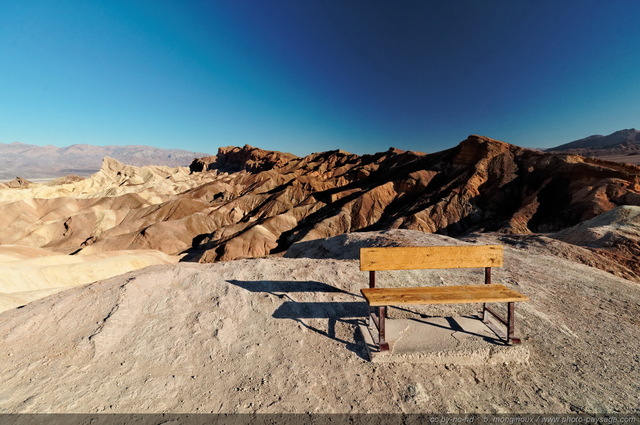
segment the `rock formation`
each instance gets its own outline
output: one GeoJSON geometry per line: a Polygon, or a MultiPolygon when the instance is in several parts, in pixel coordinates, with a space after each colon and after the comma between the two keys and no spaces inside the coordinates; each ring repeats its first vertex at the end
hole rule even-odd
{"type": "Polygon", "coordinates": [[[217,156],[194,162],[190,168],[133,167],[105,158],[101,171],[87,179],[55,186],[36,185],[27,189],[7,189],[0,191],[0,211],[10,225],[0,232],[0,242],[50,248],[66,253],[89,254],[104,251],[130,249],[157,249],[172,255],[187,253],[185,260],[205,262],[263,256],[285,251],[293,243],[359,231],[394,229],[410,229],[456,236],[472,231],[494,231],[508,233],[554,232],[595,217],[620,205],[640,205],[640,167],[530,150],[480,136],[471,136],[454,148],[430,155],[394,149],[373,155],[360,156],[341,151],[317,153],[301,158],[288,154],[266,151],[248,146],[221,148],[217,156]]]}
{"type": "Polygon", "coordinates": [[[197,172],[217,169],[215,170],[234,172],[244,170],[251,172],[256,172],[265,171],[277,167],[281,167],[285,165],[290,161],[299,158],[294,155],[275,151],[267,151],[247,145],[241,148],[232,146],[218,149],[218,155],[201,158],[197,158],[191,163],[190,168],[191,172],[197,172]]]}
{"type": "Polygon", "coordinates": [[[2,270],[0,277],[0,312],[12,309],[26,304],[33,301],[70,288],[90,283],[152,265],[177,263],[180,257],[170,256],[156,250],[112,251],[82,256],[73,256],[56,254],[50,250],[45,249],[3,244],[0,248],[0,266],[2,270]]]}
{"type": "Polygon", "coordinates": [[[27,180],[20,177],[16,177],[15,179],[7,182],[1,183],[0,184],[0,189],[9,188],[28,188],[32,183],[33,182],[27,180]]]}
{"type": "Polygon", "coordinates": [[[589,248],[616,261],[627,269],[622,275],[626,278],[640,281],[640,233],[640,206],[619,206],[601,215],[556,233],[553,237],[560,240],[589,248]]]}
{"type": "Polygon", "coordinates": [[[239,220],[221,225],[216,231],[198,238],[188,258],[208,261],[262,255],[284,250],[294,242],[320,238],[355,231],[402,228],[457,235],[473,230],[523,233],[555,231],[593,217],[620,204],[640,204],[639,168],[569,156],[540,153],[479,136],[472,136],[455,148],[431,155],[395,150],[361,157],[343,152],[328,152],[290,160],[283,166],[276,165],[261,172],[242,174],[252,189],[223,202],[225,209],[236,214],[239,220]]]}
{"type": "MultiPolygon", "coordinates": [[[[193,161],[191,167],[131,166],[106,157],[100,170],[89,178],[71,177],[44,184],[20,181],[0,189],[0,261],[6,271],[0,281],[0,317],[0,381],[0,410],[7,413],[136,412],[241,413],[435,413],[637,413],[640,375],[637,332],[640,292],[637,258],[640,253],[640,167],[569,155],[532,151],[480,136],[471,136],[456,147],[433,154],[396,150],[361,156],[337,150],[300,157],[246,146],[221,148],[216,156],[193,161]],[[506,366],[491,343],[471,361],[466,354],[453,364],[370,363],[356,329],[367,313],[359,293],[368,277],[357,268],[357,248],[364,246],[454,245],[468,244],[504,244],[505,266],[494,271],[494,281],[516,288],[532,299],[516,312],[526,356],[506,366]],[[209,264],[172,264],[182,260],[209,262],[240,259],[209,264]]],[[[391,286],[472,282],[483,278],[482,269],[381,272],[379,280],[391,286]]],[[[473,314],[476,305],[430,308],[427,313],[446,316],[473,314]]],[[[391,315],[419,313],[424,310],[391,309],[391,315]]]]}

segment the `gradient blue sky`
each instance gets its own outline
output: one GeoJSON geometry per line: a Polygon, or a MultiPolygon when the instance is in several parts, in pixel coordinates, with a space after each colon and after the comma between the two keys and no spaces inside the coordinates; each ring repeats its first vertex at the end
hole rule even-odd
{"type": "Polygon", "coordinates": [[[219,146],[251,144],[258,147],[292,152],[299,155],[339,148],[361,154],[396,148],[432,152],[452,147],[471,134],[479,134],[527,147],[550,147],[591,135],[640,126],[640,0],[494,0],[384,1],[240,0],[218,1],[157,0],[148,1],[4,0],[0,1],[0,141],[63,146],[77,143],[106,144],[140,144],[215,153],[219,146]]]}

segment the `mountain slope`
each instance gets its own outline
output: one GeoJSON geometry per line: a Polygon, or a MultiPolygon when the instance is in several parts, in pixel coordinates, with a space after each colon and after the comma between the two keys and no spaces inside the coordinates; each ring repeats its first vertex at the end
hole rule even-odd
{"type": "Polygon", "coordinates": [[[221,148],[216,156],[195,161],[190,172],[184,168],[126,166],[114,160],[106,160],[100,172],[86,180],[54,186],[34,185],[0,190],[0,213],[12,224],[0,232],[0,242],[50,248],[61,252],[83,254],[126,249],[158,249],[172,255],[187,253],[186,260],[205,262],[262,256],[285,251],[293,243],[351,232],[400,228],[454,235],[475,231],[518,233],[557,231],[594,217],[619,205],[640,205],[640,168],[579,157],[538,152],[479,136],[471,136],[454,148],[429,155],[392,149],[378,154],[360,156],[341,151],[318,153],[299,158],[289,154],[264,151],[250,146],[221,148]]]}
{"type": "Polygon", "coordinates": [[[616,131],[608,136],[595,135],[556,147],[547,150],[547,152],[561,152],[612,161],[640,165],[640,131],[633,129],[616,131]]]}
{"type": "Polygon", "coordinates": [[[627,129],[618,131],[606,136],[598,135],[594,135],[568,143],[546,150],[549,151],[568,151],[574,149],[616,148],[615,147],[635,146],[640,145],[640,131],[635,129],[627,129]]]}

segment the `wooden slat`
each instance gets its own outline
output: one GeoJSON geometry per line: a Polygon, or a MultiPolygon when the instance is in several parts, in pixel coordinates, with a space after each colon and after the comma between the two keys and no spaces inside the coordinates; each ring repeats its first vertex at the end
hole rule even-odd
{"type": "Polygon", "coordinates": [[[483,284],[479,285],[459,285],[428,287],[390,288],[370,288],[360,289],[370,306],[410,305],[415,304],[437,304],[470,303],[513,302],[528,301],[529,298],[500,284],[483,284]]]}
{"type": "Polygon", "coordinates": [[[360,271],[429,269],[490,267],[503,267],[503,248],[499,245],[484,245],[482,246],[445,246],[411,247],[367,248],[360,248],[360,271]]]}

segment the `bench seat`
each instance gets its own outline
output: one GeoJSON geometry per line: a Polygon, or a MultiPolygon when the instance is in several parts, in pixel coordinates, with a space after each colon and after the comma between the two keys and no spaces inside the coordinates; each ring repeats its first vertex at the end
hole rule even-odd
{"type": "Polygon", "coordinates": [[[529,298],[500,284],[484,284],[480,285],[458,285],[427,287],[383,288],[367,288],[360,290],[369,305],[373,307],[378,306],[433,304],[474,303],[513,302],[528,301],[529,298]]]}

